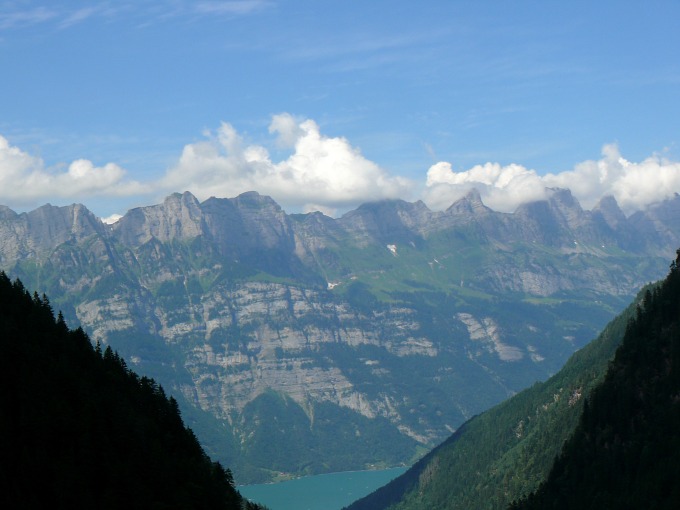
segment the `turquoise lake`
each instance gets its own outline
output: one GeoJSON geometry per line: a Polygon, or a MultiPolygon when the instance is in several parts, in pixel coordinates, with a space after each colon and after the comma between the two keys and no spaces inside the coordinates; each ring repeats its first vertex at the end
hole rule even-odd
{"type": "Polygon", "coordinates": [[[407,468],[394,468],[385,470],[344,472],[312,476],[274,484],[239,486],[238,489],[244,497],[267,506],[271,510],[338,510],[358,499],[370,493],[405,472],[407,468]]]}

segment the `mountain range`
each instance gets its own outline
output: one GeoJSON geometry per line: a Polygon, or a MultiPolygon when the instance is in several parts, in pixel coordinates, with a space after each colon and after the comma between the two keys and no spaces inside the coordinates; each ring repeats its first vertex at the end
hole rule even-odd
{"type": "Polygon", "coordinates": [[[131,210],[112,226],[103,223],[83,205],[56,207],[49,205],[21,214],[0,206],[0,269],[48,295],[70,325],[82,326],[94,340],[113,347],[139,372],[154,377],[177,398],[186,418],[210,454],[234,468],[240,483],[274,479],[284,476],[408,463],[454,432],[464,421],[522,389],[557,372],[571,354],[592,339],[613,316],[623,309],[641,286],[662,276],[680,240],[680,197],[674,197],[627,217],[610,196],[589,211],[583,210],[568,190],[554,189],[547,200],[524,204],[511,214],[489,210],[474,190],[445,211],[431,211],[421,202],[388,201],[366,204],[336,220],[319,213],[288,215],[272,199],[252,192],[230,199],[213,198],[200,202],[188,192],[169,196],[163,203],[131,210]]]}

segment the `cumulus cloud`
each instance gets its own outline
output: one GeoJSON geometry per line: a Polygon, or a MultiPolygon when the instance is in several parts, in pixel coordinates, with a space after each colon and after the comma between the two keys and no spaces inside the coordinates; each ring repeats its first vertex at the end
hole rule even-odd
{"type": "Polygon", "coordinates": [[[284,206],[300,207],[304,210],[322,210],[327,213],[354,206],[366,201],[407,196],[412,185],[408,179],[390,176],[385,170],[366,158],[344,138],[323,136],[314,120],[299,120],[286,113],[273,116],[269,129],[270,133],[276,134],[279,145],[292,148],[292,154],[282,161],[274,162],[265,146],[253,144],[247,145],[231,125],[224,122],[217,131],[206,140],[185,146],[177,165],[168,171],[161,184],[166,189],[188,189],[201,198],[212,196],[233,196],[246,191],[254,190],[272,197],[284,206]]]}
{"type": "Polygon", "coordinates": [[[540,176],[535,171],[516,164],[502,166],[497,163],[487,163],[456,173],[449,162],[439,162],[428,169],[424,201],[433,209],[444,209],[474,188],[478,190],[485,204],[498,211],[513,212],[520,203],[546,198],[546,187],[569,188],[585,209],[591,209],[604,196],[613,195],[625,213],[631,213],[653,203],[669,198],[680,189],[680,164],[655,155],[637,164],[623,159],[615,143],[603,146],[602,159],[582,162],[576,165],[573,170],[540,176]]]}
{"type": "Polygon", "coordinates": [[[42,159],[31,155],[10,144],[6,138],[0,136],[0,200],[19,205],[33,205],[38,201],[61,199],[72,199],[76,200],[89,196],[121,196],[146,192],[146,188],[139,183],[125,179],[126,171],[112,162],[97,168],[91,161],[80,159],[73,162],[65,169],[51,169],[46,167],[42,159]]]}
{"type": "Polygon", "coordinates": [[[623,210],[627,212],[638,210],[649,204],[671,197],[680,190],[680,163],[671,161],[658,155],[654,155],[638,163],[630,162],[622,157],[616,144],[610,144],[603,147],[601,160],[587,161],[576,165],[573,171],[545,175],[544,179],[547,185],[569,188],[586,208],[592,207],[603,195],[613,195],[623,210]]]}
{"type": "Polygon", "coordinates": [[[545,187],[540,178],[535,172],[515,163],[504,167],[497,163],[487,163],[483,165],[477,165],[465,172],[454,172],[450,163],[446,162],[440,162],[430,167],[427,173],[426,188],[424,195],[424,200],[432,209],[444,209],[474,188],[480,192],[483,202],[494,210],[506,212],[511,212],[521,203],[529,201],[542,199],[546,196],[545,187]]]}
{"type": "MultiPolygon", "coordinates": [[[[366,202],[389,198],[412,200],[422,198],[431,209],[443,210],[474,188],[479,191],[485,204],[497,211],[513,212],[520,203],[546,198],[546,188],[569,188],[585,209],[590,209],[605,195],[613,195],[627,214],[680,192],[680,164],[656,154],[638,163],[625,160],[616,145],[604,145],[601,159],[578,163],[571,171],[542,175],[519,164],[502,165],[489,162],[456,172],[450,162],[439,162],[428,169],[425,182],[395,176],[368,159],[345,138],[323,135],[315,121],[283,113],[272,117],[269,127],[273,145],[285,150],[285,155],[273,160],[266,146],[246,142],[231,124],[225,123],[198,142],[185,145],[178,159],[161,177],[144,182],[132,181],[125,169],[112,162],[99,167],[87,159],[78,159],[68,164],[48,168],[42,159],[23,151],[0,136],[0,203],[15,207],[33,207],[48,202],[81,201],[92,207],[92,197],[114,197],[108,204],[135,196],[137,203],[155,203],[169,193],[188,190],[201,199],[211,197],[233,197],[250,190],[271,196],[288,211],[318,211],[333,216],[366,202]]],[[[106,222],[117,220],[113,215],[106,222]]]]}
{"type": "Polygon", "coordinates": [[[106,217],[100,218],[103,223],[110,225],[112,225],[119,221],[123,216],[120,214],[113,214],[111,215],[106,217]]]}
{"type": "Polygon", "coordinates": [[[278,137],[277,140],[277,144],[282,147],[289,148],[294,147],[298,139],[300,139],[305,133],[300,124],[305,120],[296,119],[296,118],[289,114],[282,114],[278,115],[274,115],[269,126],[269,133],[276,133],[278,137]]]}

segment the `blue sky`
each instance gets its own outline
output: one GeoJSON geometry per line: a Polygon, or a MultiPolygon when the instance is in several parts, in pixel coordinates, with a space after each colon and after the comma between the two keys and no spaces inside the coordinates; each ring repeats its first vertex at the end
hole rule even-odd
{"type": "Polygon", "coordinates": [[[626,1],[381,1],[360,2],[327,0],[147,1],[0,1],[0,203],[21,211],[43,204],[81,202],[102,217],[158,201],[171,192],[189,190],[202,199],[212,195],[229,197],[250,189],[273,196],[289,213],[317,209],[336,215],[365,201],[386,198],[423,199],[430,207],[442,209],[473,186],[481,190],[484,201],[496,209],[511,211],[520,201],[542,197],[545,186],[570,187],[585,207],[592,207],[603,194],[613,194],[628,213],[680,190],[680,53],[680,1],[626,1]]]}

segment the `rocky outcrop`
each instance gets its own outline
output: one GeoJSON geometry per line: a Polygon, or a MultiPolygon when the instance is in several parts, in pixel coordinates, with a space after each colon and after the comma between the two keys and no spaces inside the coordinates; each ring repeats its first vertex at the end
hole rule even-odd
{"type": "Polygon", "coordinates": [[[183,194],[176,193],[170,196],[160,205],[136,208],[131,210],[113,225],[113,231],[116,237],[120,239],[123,244],[135,249],[153,239],[164,242],[189,240],[204,234],[203,214],[198,200],[188,191],[183,194]]]}
{"type": "MultiPolygon", "coordinates": [[[[457,318],[464,323],[468,330],[471,340],[481,348],[498,356],[501,361],[517,361],[522,359],[525,354],[518,348],[504,343],[499,332],[499,326],[493,318],[487,317],[479,320],[470,314],[461,312],[457,314],[457,318]]],[[[476,351],[469,351],[469,356],[480,356],[476,351]]]]}
{"type": "Polygon", "coordinates": [[[12,267],[21,260],[31,259],[39,263],[43,260],[57,247],[66,243],[77,243],[92,235],[104,235],[105,226],[88,210],[83,205],[77,204],[65,207],[56,207],[48,204],[28,213],[17,214],[5,207],[0,218],[0,264],[4,267],[12,267]]]}

